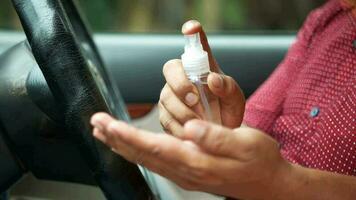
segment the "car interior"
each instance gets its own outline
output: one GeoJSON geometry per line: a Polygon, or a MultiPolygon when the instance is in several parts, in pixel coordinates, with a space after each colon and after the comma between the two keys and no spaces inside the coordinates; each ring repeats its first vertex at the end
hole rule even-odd
{"type": "Polygon", "coordinates": [[[184,39],[180,32],[181,25],[188,19],[195,18],[202,21],[206,28],[210,45],[215,56],[224,73],[233,77],[239,84],[247,98],[262,84],[278,65],[295,39],[296,32],[309,11],[320,5],[323,1],[289,1],[278,0],[258,1],[202,0],[186,1],[174,0],[170,1],[158,0],[147,1],[139,0],[132,1],[126,0],[85,1],[63,0],[6,0],[0,2],[0,192],[0,200],[15,199],[175,199],[204,199],[215,198],[207,194],[185,191],[166,179],[128,162],[92,137],[89,121],[91,115],[99,111],[105,111],[138,127],[157,132],[163,132],[158,119],[158,111],[156,105],[165,82],[162,73],[162,66],[170,59],[179,58],[183,52],[184,39]],[[303,5],[289,12],[290,6],[298,3],[303,5]],[[210,15],[221,16],[215,18],[210,15]]]}

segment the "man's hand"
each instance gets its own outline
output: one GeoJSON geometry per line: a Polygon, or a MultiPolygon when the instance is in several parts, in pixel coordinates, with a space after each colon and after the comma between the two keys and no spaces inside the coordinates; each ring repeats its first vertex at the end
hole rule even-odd
{"type": "Polygon", "coordinates": [[[185,189],[202,191],[231,197],[247,199],[274,199],[280,185],[283,185],[291,166],[280,156],[278,143],[265,134],[257,130],[249,128],[239,128],[234,130],[199,120],[192,120],[185,124],[181,137],[183,139],[179,139],[170,135],[153,133],[135,128],[123,122],[116,120],[107,114],[103,113],[98,113],[92,117],[91,123],[95,127],[93,132],[94,136],[112,148],[113,151],[119,154],[129,161],[142,165],[155,172],[173,181],[185,189]]]}
{"type": "MultiPolygon", "coordinates": [[[[179,137],[183,130],[183,125],[188,121],[192,119],[198,119],[201,117],[194,111],[198,110],[199,95],[197,90],[193,84],[188,79],[185,74],[182,64],[180,60],[171,60],[166,63],[163,68],[163,73],[167,83],[162,90],[159,103],[160,115],[160,121],[164,129],[168,132],[179,137]]],[[[213,56],[207,40],[207,38],[199,22],[193,20],[184,24],[182,30],[183,34],[191,34],[199,32],[204,50],[208,52],[211,71],[216,72],[210,74],[208,78],[208,84],[209,88],[213,94],[219,97],[219,101],[222,125],[226,126],[230,128],[235,128],[240,126],[243,118],[245,102],[244,96],[239,86],[231,77],[221,74],[221,71],[216,61],[213,56]]]]}

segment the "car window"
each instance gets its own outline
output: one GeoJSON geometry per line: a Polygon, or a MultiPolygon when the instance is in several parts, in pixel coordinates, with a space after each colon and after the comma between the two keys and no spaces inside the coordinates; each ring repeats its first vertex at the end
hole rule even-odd
{"type": "MultiPolygon", "coordinates": [[[[207,30],[213,32],[233,32],[244,31],[249,32],[272,31],[294,31],[298,29],[309,12],[313,9],[322,4],[326,0],[221,0],[76,0],[92,28],[96,32],[111,32],[164,33],[178,32],[183,22],[192,18],[200,20],[207,30]]],[[[20,24],[9,0],[5,0],[0,2],[0,29],[17,30],[21,28],[20,24]]]]}

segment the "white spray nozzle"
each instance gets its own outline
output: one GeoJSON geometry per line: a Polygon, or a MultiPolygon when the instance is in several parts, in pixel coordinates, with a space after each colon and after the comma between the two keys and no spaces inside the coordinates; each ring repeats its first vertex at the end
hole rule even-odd
{"type": "Polygon", "coordinates": [[[194,50],[203,50],[202,45],[200,40],[200,36],[198,32],[197,34],[187,35],[185,35],[186,42],[185,45],[185,51],[194,50]]]}
{"type": "Polygon", "coordinates": [[[199,76],[206,73],[210,71],[208,56],[207,52],[203,50],[202,44],[201,44],[199,32],[195,34],[189,35],[185,35],[186,41],[184,54],[182,56],[182,60],[183,66],[188,76],[199,76]]]}

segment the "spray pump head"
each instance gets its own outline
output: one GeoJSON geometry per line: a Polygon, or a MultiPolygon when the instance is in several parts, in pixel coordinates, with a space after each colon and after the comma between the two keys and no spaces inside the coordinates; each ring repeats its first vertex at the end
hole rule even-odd
{"type": "Polygon", "coordinates": [[[188,76],[199,76],[204,74],[210,72],[210,68],[209,64],[208,53],[204,51],[202,46],[199,33],[194,34],[190,35],[185,35],[186,42],[185,45],[185,51],[183,55],[182,56],[182,61],[184,69],[188,76]]]}

